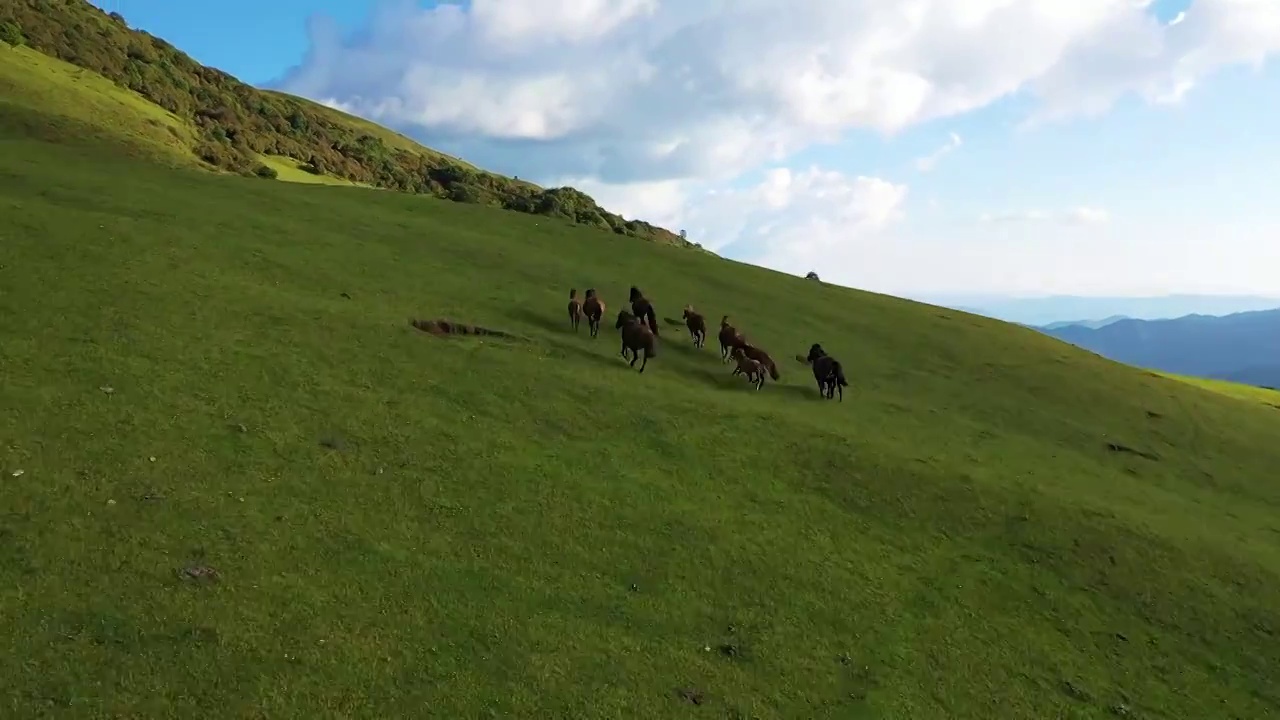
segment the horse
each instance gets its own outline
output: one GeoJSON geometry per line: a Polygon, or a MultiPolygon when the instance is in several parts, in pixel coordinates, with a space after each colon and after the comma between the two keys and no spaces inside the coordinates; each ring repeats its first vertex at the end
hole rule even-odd
{"type": "Polygon", "coordinates": [[[722,319],[718,337],[721,346],[722,362],[728,362],[731,350],[737,347],[741,347],[746,345],[746,340],[745,336],[737,331],[733,326],[728,323],[729,316],[725,315],[722,319]]]}
{"type": "Polygon", "coordinates": [[[634,315],[624,309],[619,312],[614,328],[621,329],[622,346],[620,354],[624,359],[628,357],[628,349],[632,354],[629,366],[634,367],[636,362],[640,357],[640,351],[644,350],[644,360],[638,372],[643,373],[649,359],[656,356],[656,337],[646,325],[638,320],[634,315]]]}
{"type": "Polygon", "coordinates": [[[693,306],[689,305],[683,310],[683,318],[696,347],[700,349],[705,346],[706,330],[706,323],[704,317],[700,314],[694,311],[693,306]]]}
{"type": "Polygon", "coordinates": [[[818,384],[820,396],[831,400],[838,390],[840,403],[843,398],[843,387],[848,386],[840,362],[827,354],[820,344],[815,343],[810,349],[807,360],[812,366],[815,379],[818,384]]]}
{"type": "Polygon", "coordinates": [[[571,325],[575,332],[578,332],[582,311],[582,303],[576,298],[576,289],[571,289],[569,295],[569,300],[567,308],[571,325]]]}
{"type": "Polygon", "coordinates": [[[751,383],[755,385],[757,391],[763,386],[766,369],[760,361],[748,357],[742,347],[736,347],[731,352],[731,356],[736,362],[736,366],[732,373],[733,375],[744,374],[751,383]]]}
{"type": "Polygon", "coordinates": [[[780,374],[774,361],[768,353],[760,348],[744,342],[741,348],[747,357],[757,361],[768,370],[770,377],[775,381],[780,380],[780,374]]]}
{"type": "Polygon", "coordinates": [[[585,294],[585,298],[582,307],[583,311],[588,321],[590,337],[597,338],[601,322],[606,310],[606,304],[597,295],[595,289],[588,289],[585,294]]]}
{"type": "Polygon", "coordinates": [[[650,302],[636,286],[631,286],[629,296],[632,308],[632,315],[648,326],[651,332],[657,337],[660,333],[656,312],[650,302]]]}

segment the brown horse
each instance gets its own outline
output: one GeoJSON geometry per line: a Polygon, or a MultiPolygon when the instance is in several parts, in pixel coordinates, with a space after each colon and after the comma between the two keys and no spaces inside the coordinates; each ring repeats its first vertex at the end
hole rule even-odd
{"type": "Polygon", "coordinates": [[[841,403],[843,398],[843,387],[848,386],[840,362],[827,354],[820,344],[815,343],[810,349],[807,360],[812,365],[814,376],[819,388],[820,396],[828,400],[833,398],[834,394],[838,391],[841,403]]]}
{"type": "Polygon", "coordinates": [[[588,321],[590,337],[597,338],[601,322],[606,310],[606,304],[597,295],[595,289],[587,289],[585,295],[582,307],[584,313],[588,321]]]}
{"type": "Polygon", "coordinates": [[[631,286],[629,294],[629,301],[632,307],[632,315],[642,323],[646,324],[655,336],[660,334],[657,316],[651,303],[636,286],[631,286]]]}
{"type": "Polygon", "coordinates": [[[760,348],[751,345],[744,342],[741,348],[747,357],[760,362],[763,367],[767,369],[770,376],[774,381],[778,381],[781,377],[776,364],[766,351],[760,348]]]}
{"type": "Polygon", "coordinates": [[[718,337],[721,346],[722,362],[728,362],[730,353],[733,348],[745,346],[747,343],[745,335],[738,332],[729,322],[729,316],[725,315],[722,319],[718,337]]]}
{"type": "Polygon", "coordinates": [[[571,289],[569,295],[569,300],[567,308],[571,325],[575,332],[578,332],[582,311],[582,303],[576,298],[576,289],[571,289]]]}
{"type": "Polygon", "coordinates": [[[743,347],[735,347],[731,352],[731,357],[737,362],[732,375],[745,374],[748,380],[756,386],[757,391],[763,386],[766,369],[760,361],[748,357],[743,347]]]}
{"type": "Polygon", "coordinates": [[[683,318],[696,347],[700,349],[704,347],[707,332],[705,319],[702,315],[694,311],[693,306],[689,305],[683,310],[683,318]]]}
{"type": "Polygon", "coordinates": [[[640,351],[644,350],[644,360],[638,372],[643,373],[649,359],[656,356],[656,340],[655,336],[648,327],[629,312],[624,309],[619,312],[614,328],[621,329],[621,336],[622,344],[620,354],[624,359],[628,357],[628,351],[632,352],[629,366],[634,367],[636,362],[640,357],[640,351]]]}

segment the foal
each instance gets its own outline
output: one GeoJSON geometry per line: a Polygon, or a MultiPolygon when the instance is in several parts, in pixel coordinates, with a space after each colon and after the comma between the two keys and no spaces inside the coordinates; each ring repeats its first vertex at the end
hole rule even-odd
{"type": "Polygon", "coordinates": [[[575,332],[578,332],[582,311],[582,303],[576,298],[576,289],[571,289],[569,295],[569,300],[567,308],[571,325],[575,332]]]}
{"type": "Polygon", "coordinates": [[[619,312],[615,327],[621,330],[621,336],[622,344],[620,354],[624,359],[628,357],[628,351],[632,352],[629,366],[634,367],[636,362],[640,357],[640,351],[644,350],[644,360],[638,372],[643,373],[649,359],[656,356],[656,337],[647,326],[630,313],[624,309],[619,312]]]}
{"type": "Polygon", "coordinates": [[[582,305],[583,312],[586,316],[588,321],[590,337],[597,338],[601,321],[606,309],[606,305],[597,295],[595,289],[587,289],[585,295],[585,299],[582,305]]]}
{"type": "Polygon", "coordinates": [[[765,370],[764,365],[759,361],[748,357],[743,347],[735,347],[731,352],[731,356],[736,362],[736,366],[732,373],[733,375],[744,374],[750,382],[756,386],[757,391],[761,388],[764,382],[765,370]]]}
{"type": "Polygon", "coordinates": [[[843,387],[848,386],[840,362],[827,354],[820,344],[815,343],[811,347],[806,361],[812,364],[814,376],[818,384],[820,396],[831,400],[838,390],[841,403],[843,398],[843,387]]]}
{"type": "Polygon", "coordinates": [[[700,314],[694,311],[693,306],[689,305],[683,310],[683,317],[687,327],[696,347],[700,349],[705,346],[706,330],[706,323],[704,317],[700,314]]]}

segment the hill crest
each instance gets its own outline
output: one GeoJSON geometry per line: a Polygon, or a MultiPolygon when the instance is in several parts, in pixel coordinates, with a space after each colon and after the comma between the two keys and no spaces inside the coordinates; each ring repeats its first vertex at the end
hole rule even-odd
{"type": "Polygon", "coordinates": [[[592,197],[572,187],[548,188],[478,169],[466,162],[431,149],[376,124],[302,98],[253,87],[220,70],[199,63],[163,39],[129,27],[123,15],[107,13],[83,0],[18,0],[0,6],[0,42],[27,45],[40,52],[98,74],[150,101],[191,127],[190,151],[203,166],[223,171],[276,178],[281,169],[268,158],[287,158],[311,175],[335,177],[345,182],[565,219],[578,224],[662,244],[701,249],[678,234],[637,219],[628,220],[599,206],[592,197]]]}

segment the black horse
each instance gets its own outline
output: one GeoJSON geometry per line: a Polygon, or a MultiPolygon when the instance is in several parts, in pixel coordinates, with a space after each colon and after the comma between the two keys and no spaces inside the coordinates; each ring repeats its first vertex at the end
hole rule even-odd
{"type": "Polygon", "coordinates": [[[656,312],[651,303],[636,286],[631,286],[629,296],[632,309],[632,315],[638,320],[649,327],[650,331],[656,336],[660,335],[656,312]]]}
{"type": "Polygon", "coordinates": [[[832,399],[838,390],[841,403],[843,399],[843,387],[848,386],[840,362],[827,354],[820,344],[815,343],[810,349],[807,360],[812,366],[815,379],[818,384],[820,395],[826,399],[832,399]]]}

